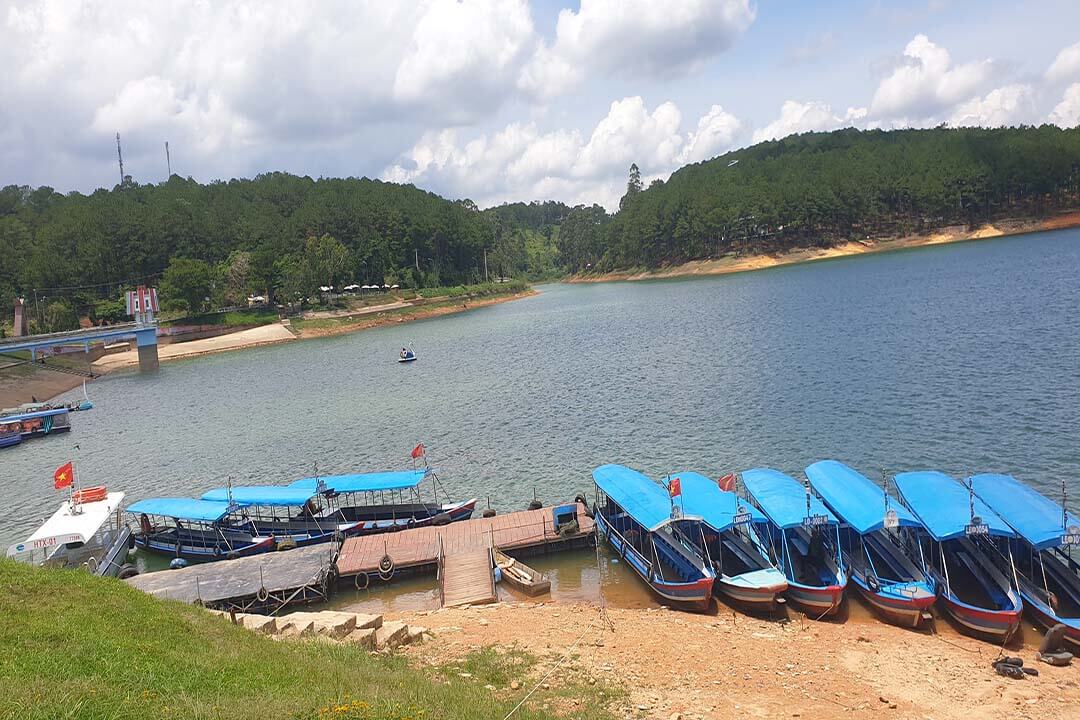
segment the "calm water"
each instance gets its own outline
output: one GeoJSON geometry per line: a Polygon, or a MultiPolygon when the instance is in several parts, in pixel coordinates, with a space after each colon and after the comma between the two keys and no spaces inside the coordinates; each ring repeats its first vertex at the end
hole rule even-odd
{"type": "Polygon", "coordinates": [[[711,474],[765,465],[795,473],[817,459],[837,457],[875,478],[881,472],[934,467],[952,473],[1008,471],[1058,497],[1063,477],[1080,498],[1080,231],[1060,232],[853,258],[706,279],[544,287],[536,297],[435,320],[164,365],[159,375],[115,374],[89,385],[96,410],[75,416],[71,435],[37,440],[0,452],[0,548],[24,536],[60,502],[51,485],[52,471],[75,453],[83,482],[123,489],[131,500],[153,495],[195,495],[225,483],[281,483],[310,474],[314,461],[324,473],[404,467],[414,443],[423,440],[453,495],[488,497],[499,510],[522,509],[535,493],[549,503],[591,488],[590,469],[603,462],[621,461],[653,475],[688,468],[711,474]],[[396,352],[405,343],[415,344],[420,361],[404,367],[395,362],[396,352]]]}

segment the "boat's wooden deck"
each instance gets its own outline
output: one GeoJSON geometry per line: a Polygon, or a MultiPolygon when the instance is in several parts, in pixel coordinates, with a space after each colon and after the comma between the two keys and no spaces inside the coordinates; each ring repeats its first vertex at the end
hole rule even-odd
{"type": "Polygon", "coordinates": [[[441,539],[444,558],[450,558],[454,555],[492,547],[507,551],[550,545],[558,545],[591,536],[594,532],[593,520],[586,515],[584,505],[578,504],[577,516],[578,532],[568,535],[560,535],[553,530],[552,507],[511,513],[491,518],[480,518],[456,522],[440,527],[431,526],[350,538],[345,541],[338,559],[338,573],[343,577],[367,573],[378,573],[379,562],[384,555],[389,555],[396,568],[407,568],[437,563],[441,539]]]}

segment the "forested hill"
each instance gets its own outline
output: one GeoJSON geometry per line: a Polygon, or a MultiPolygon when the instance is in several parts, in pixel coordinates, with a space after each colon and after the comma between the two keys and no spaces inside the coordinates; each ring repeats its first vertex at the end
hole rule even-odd
{"type": "Polygon", "coordinates": [[[633,172],[619,211],[610,218],[598,208],[575,208],[562,225],[559,237],[560,256],[567,270],[654,267],[732,253],[754,253],[921,232],[962,223],[975,225],[1001,218],[1037,217],[1063,209],[1080,208],[1080,129],[1063,130],[1050,125],[1034,128],[861,131],[853,129],[800,135],[760,144],[680,169],[666,182],[655,182],[645,190],[633,172]]]}
{"type": "Polygon", "coordinates": [[[158,185],[140,185],[127,181],[124,186],[87,195],[58,193],[50,188],[5,187],[0,192],[0,295],[7,310],[15,292],[73,298],[77,305],[95,297],[119,297],[118,285],[144,278],[155,285],[173,259],[192,259],[216,271],[239,253],[250,290],[291,288],[300,291],[313,284],[396,282],[406,286],[470,283],[482,278],[484,249],[492,247],[494,224],[469,201],[453,202],[412,187],[362,179],[319,179],[270,172],[252,179],[204,184],[174,176],[158,185]],[[307,243],[327,236],[337,242],[307,243]]]}

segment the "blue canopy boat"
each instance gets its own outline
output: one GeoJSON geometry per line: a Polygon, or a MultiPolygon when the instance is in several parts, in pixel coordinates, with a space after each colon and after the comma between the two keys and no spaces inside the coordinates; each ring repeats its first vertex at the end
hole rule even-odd
{"type": "Polygon", "coordinates": [[[242,510],[238,504],[221,501],[198,500],[187,498],[151,498],[137,502],[127,507],[127,512],[137,517],[139,528],[135,536],[135,546],[151,551],[195,560],[212,560],[252,555],[275,548],[275,538],[236,527],[224,519],[242,510]]]}
{"type": "Polygon", "coordinates": [[[810,491],[791,477],[773,469],[752,469],[741,473],[744,485],[767,519],[764,529],[769,546],[788,582],[787,598],[818,618],[835,614],[841,608],[847,577],[840,549],[837,518],[810,491]]]}
{"type": "Polygon", "coordinates": [[[1065,636],[1075,650],[1080,651],[1080,564],[1072,557],[1071,549],[1080,544],[1080,519],[1066,510],[1064,482],[1062,489],[1063,498],[1060,506],[1010,475],[981,474],[971,477],[973,489],[976,495],[999,514],[1016,532],[1018,537],[1012,541],[1018,574],[1017,581],[1024,604],[1039,625],[1046,629],[1060,623],[1067,627],[1065,636]]]}
{"type": "Polygon", "coordinates": [[[845,464],[832,460],[823,460],[806,467],[806,475],[813,488],[827,506],[842,522],[840,529],[840,546],[851,580],[859,594],[887,621],[913,628],[933,619],[928,611],[936,598],[936,586],[922,558],[917,532],[923,526],[904,506],[867,478],[845,464]]]}
{"type": "Polygon", "coordinates": [[[785,603],[782,595],[788,587],[787,580],[770,558],[768,550],[754,526],[761,527],[767,520],[756,507],[740,501],[736,493],[722,490],[717,482],[695,472],[685,471],[671,475],[679,479],[681,490],[681,506],[684,513],[701,518],[697,534],[690,533],[690,539],[717,574],[712,591],[750,611],[773,611],[785,603]]]}
{"type": "Polygon", "coordinates": [[[339,511],[322,506],[320,493],[315,488],[271,486],[237,486],[214,489],[203,494],[200,499],[240,505],[240,511],[231,514],[223,520],[224,524],[235,529],[248,531],[256,535],[274,537],[278,549],[307,546],[354,534],[360,531],[362,522],[345,520],[339,511]]]}
{"type": "Polygon", "coordinates": [[[1014,572],[1011,553],[1006,558],[991,538],[998,537],[1010,539],[1016,535],[1004,520],[956,480],[936,470],[899,473],[894,479],[902,499],[924,526],[920,542],[928,542],[924,554],[939,589],[941,602],[947,612],[966,633],[1004,643],[1019,627],[1023,603],[1014,585],[1014,572]]]}
{"type": "Polygon", "coordinates": [[[594,517],[597,529],[620,556],[648,585],[662,599],[685,609],[703,611],[709,608],[715,574],[693,545],[677,527],[678,522],[692,523],[700,518],[685,516],[674,519],[676,512],[667,492],[643,474],[621,465],[609,464],[597,468],[592,472],[597,492],[594,517]]]}
{"type": "Polygon", "coordinates": [[[471,517],[477,502],[476,498],[461,502],[438,503],[439,482],[434,470],[425,468],[412,470],[309,477],[292,482],[289,487],[314,490],[325,498],[331,511],[338,513],[345,521],[361,523],[355,532],[362,533],[378,532],[406,527],[446,524],[471,517]],[[428,502],[421,497],[420,486],[425,480],[431,480],[433,502],[428,502]]]}

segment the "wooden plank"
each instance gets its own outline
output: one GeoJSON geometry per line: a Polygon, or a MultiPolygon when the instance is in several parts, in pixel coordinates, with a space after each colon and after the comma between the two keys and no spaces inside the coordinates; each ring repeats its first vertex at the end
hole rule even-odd
{"type": "Polygon", "coordinates": [[[442,593],[444,607],[451,607],[469,604],[486,604],[496,600],[490,552],[484,548],[478,548],[467,552],[463,552],[446,557],[441,581],[443,586],[442,593]]]}

